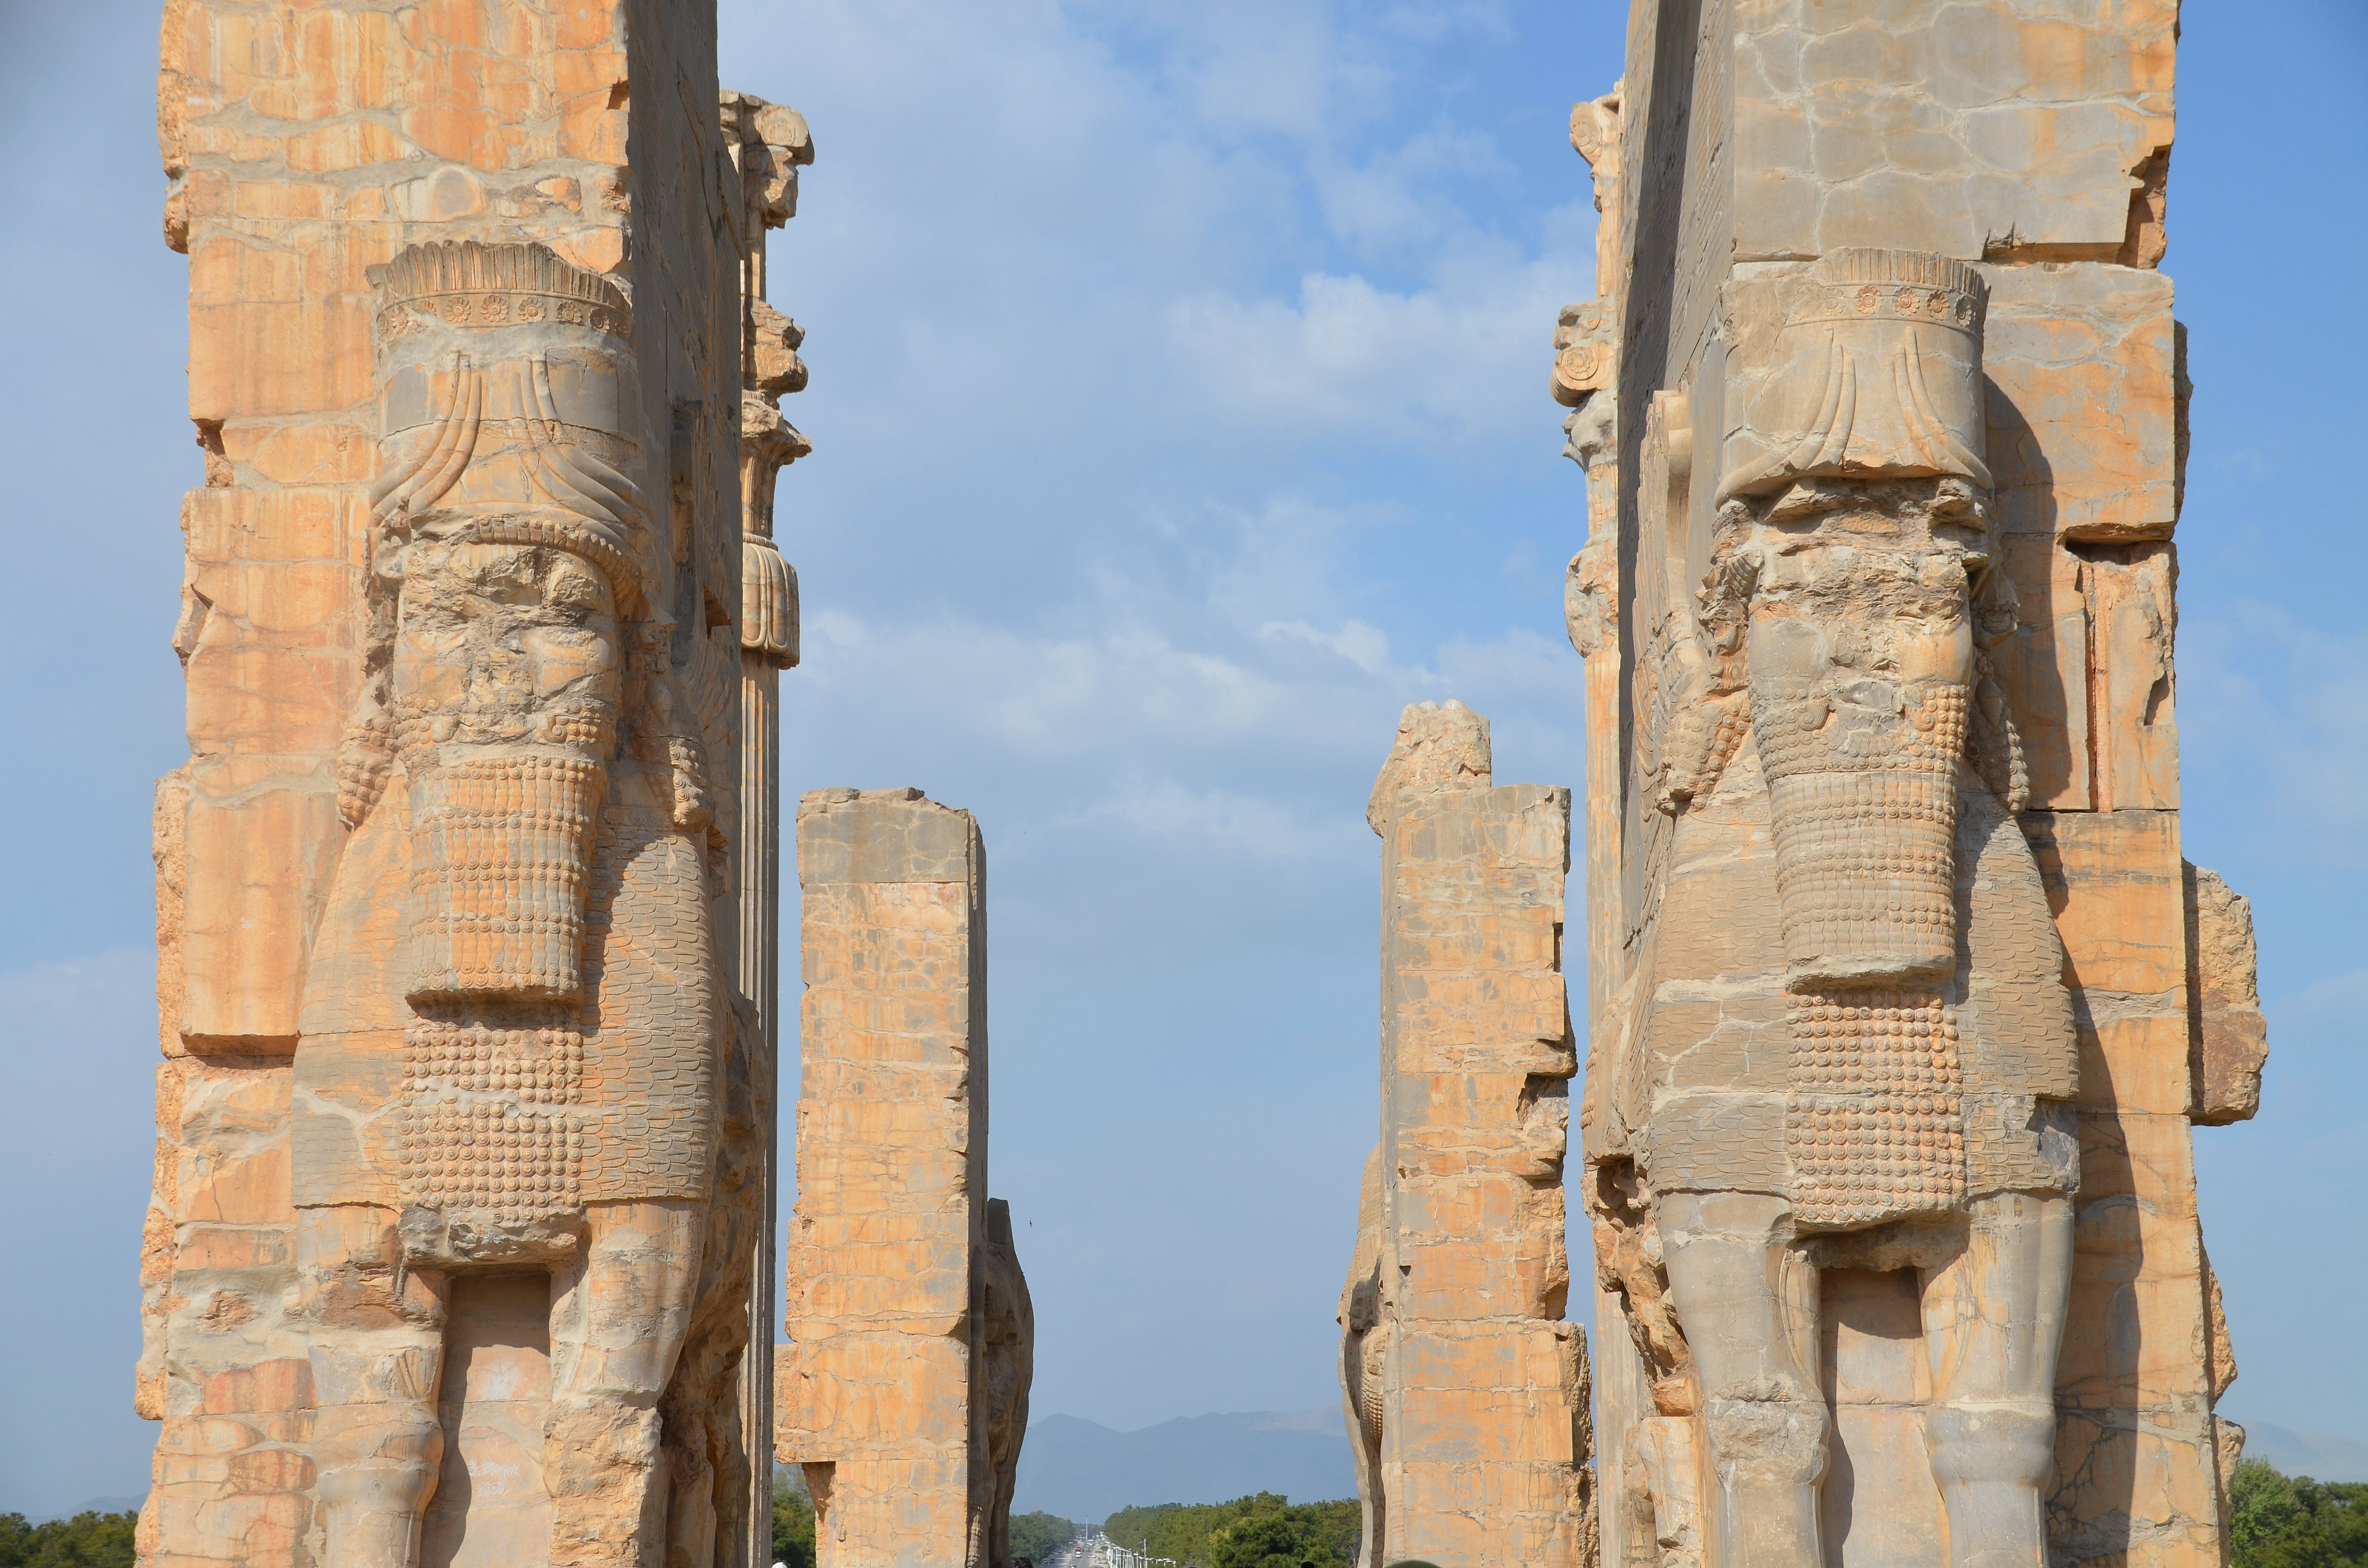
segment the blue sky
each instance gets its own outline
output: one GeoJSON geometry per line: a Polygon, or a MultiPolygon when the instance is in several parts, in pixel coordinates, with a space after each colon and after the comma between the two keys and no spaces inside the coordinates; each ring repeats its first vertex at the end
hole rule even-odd
{"type": "MultiPolygon", "coordinates": [[[[1455,696],[1493,717],[1500,778],[1579,780],[1581,665],[1560,632],[1560,566],[1584,533],[1579,489],[1543,386],[1555,307],[1591,293],[1592,208],[1564,119],[1618,74],[1624,7],[1605,0],[1328,4],[1322,0],[797,0],[723,6],[724,82],[804,109],[820,153],[773,257],[773,301],[806,326],[813,386],[789,410],[816,448],[781,481],[779,533],[805,589],[807,665],[783,680],[790,787],[916,785],[980,814],[992,867],[994,1189],[1012,1201],[1040,1316],[1035,1407],[1129,1427],[1204,1411],[1314,1408],[1333,1401],[1331,1318],[1375,1117],[1376,849],[1360,811],[1403,702],[1455,696]]],[[[184,755],[173,653],[179,492],[202,481],[185,411],[185,263],[162,246],[153,121],[154,6],[96,0],[0,14],[1,449],[8,464],[11,574],[29,590],[0,621],[18,765],[0,771],[9,902],[0,909],[0,1040],[12,1089],[0,1208],[0,1507],[41,1513],[142,1488],[153,1428],[129,1415],[154,1058],[148,789],[184,755]]],[[[2368,444],[2368,325],[2352,297],[2367,196],[2350,134],[2368,101],[2368,15],[2350,0],[2189,7],[2167,261],[2191,335],[2196,428],[2181,543],[2179,668],[2189,852],[2254,899],[2274,1046],[2261,1119],[2197,1136],[2203,1209],[2245,1373],[2223,1408],[2238,1418],[2368,1437],[2362,1223],[2368,1206],[2368,970],[2353,894],[2368,866],[2368,633],[2354,562],[2367,518],[2345,454],[2368,444]]]]}

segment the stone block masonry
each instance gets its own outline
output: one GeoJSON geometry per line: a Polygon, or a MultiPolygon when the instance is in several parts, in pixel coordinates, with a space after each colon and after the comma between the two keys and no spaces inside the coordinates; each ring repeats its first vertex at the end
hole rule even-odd
{"type": "Polygon", "coordinates": [[[749,1568],[762,1530],[742,1387],[767,1153],[757,1028],[737,966],[740,825],[743,355],[754,329],[741,275],[803,139],[719,96],[712,7],[620,0],[384,6],[370,0],[169,0],[163,16],[158,111],[167,244],[189,257],[189,407],[204,480],[182,506],[183,605],[170,642],[185,665],[190,760],[160,784],[155,808],[161,1039],[156,1175],[142,1249],[145,1335],[136,1402],[162,1427],[138,1551],[151,1568],[438,1568],[482,1563],[749,1568]]]}
{"type": "Polygon", "coordinates": [[[1407,708],[1367,815],[1383,840],[1381,1140],[1367,1168],[1357,1250],[1340,1303],[1343,1389],[1365,1510],[1361,1562],[1428,1559],[1481,1568],[1582,1568],[1596,1558],[1588,1430],[1589,1377],[1583,1329],[1565,1320],[1569,1284],[1562,1180],[1575,1053],[1561,965],[1563,890],[1568,859],[1569,791],[1555,787],[1493,784],[1487,721],[1453,702],[1407,708]]]}
{"type": "Polygon", "coordinates": [[[986,1199],[988,1103],[985,855],[973,817],[907,790],[825,790],[801,798],[796,823],[802,917],[801,1088],[796,1124],[798,1197],[789,1244],[785,1295],[791,1340],[776,1362],[777,1457],[803,1465],[815,1503],[821,1568],[1001,1568],[1008,1559],[1006,1527],[1024,1417],[1033,1326],[1005,1210],[986,1199]]]}
{"type": "Polygon", "coordinates": [[[1618,1568],[2213,1568],[2226,1553],[2226,1477],[2242,1436],[2211,1409],[2236,1372],[2196,1220],[2191,1130],[2252,1115],[2265,1046],[2245,901],[2180,856],[2174,594],[2189,391],[2166,254],[2177,4],[2000,0],[1905,8],[1878,0],[1644,0],[1632,9],[1625,78],[1571,120],[1602,212],[1597,299],[1561,312],[1552,384],[1587,480],[1588,540],[1570,565],[1569,633],[1588,663],[1588,1046],[1581,1125],[1596,1246],[1603,1560],[1618,1568]]]}

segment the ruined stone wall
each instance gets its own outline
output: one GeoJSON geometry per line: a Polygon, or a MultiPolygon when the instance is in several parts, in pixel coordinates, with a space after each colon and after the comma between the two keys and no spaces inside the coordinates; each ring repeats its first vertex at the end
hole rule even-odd
{"type": "MultiPolygon", "coordinates": [[[[706,754],[701,854],[730,841],[738,730],[736,459],[739,406],[738,185],[721,170],[712,9],[641,3],[388,6],[170,0],[162,28],[158,132],[167,177],[165,239],[190,261],[190,406],[205,481],[183,504],[184,611],[171,640],[186,668],[191,760],[159,786],[156,817],[161,1029],[157,1176],[142,1251],[147,1338],[137,1381],[141,1412],[164,1423],[140,1546],[148,1563],[295,1563],[324,1554],[317,1449],[319,1284],[342,1267],[353,1310],[440,1323],[454,1423],[470,1387],[527,1389],[532,1409],[484,1413],[484,1452],[456,1426],[444,1455],[447,1519],[481,1459],[479,1526],[467,1543],[429,1519],[424,1549],[434,1562],[544,1562],[550,1499],[540,1463],[551,1354],[500,1331],[520,1307],[496,1290],[405,1268],[375,1240],[339,1263],[300,1248],[305,1177],[290,1123],[311,1103],[296,1083],[307,1004],[401,1005],[319,959],[359,824],[340,814],[340,746],[381,744],[357,718],[374,659],[371,597],[391,319],[381,268],[407,248],[449,241],[546,245],[558,266],[614,281],[632,306],[619,350],[637,364],[636,392],[600,437],[634,454],[626,477],[647,505],[649,619],[673,623],[662,653],[677,706],[669,728],[706,754]]],[[[746,1469],[729,1391],[745,1335],[749,1178],[760,1160],[745,1055],[730,1009],[684,1047],[712,1062],[699,1076],[712,1127],[690,1187],[716,1199],[705,1269],[666,1406],[666,1525],[693,1562],[709,1562],[707,1535],[746,1536],[746,1469]]],[[[495,288],[446,297],[450,310],[523,298],[495,288]]],[[[401,1078],[404,1046],[391,1040],[368,1070],[401,1078]]],[[[719,911],[735,897],[728,870],[704,880],[719,911]]],[[[604,1561],[613,1543],[574,1547],[571,1561],[604,1561]]]]}
{"type": "Polygon", "coordinates": [[[1008,1503],[1024,1422],[1033,1324],[1004,1210],[986,1199],[988,1103],[984,849],[973,819],[906,790],[825,790],[801,798],[797,822],[802,919],[801,1088],[796,1122],[798,1194],[785,1279],[789,1345],[777,1357],[778,1458],[803,1465],[815,1505],[823,1568],[1005,1567],[1008,1503]]]}
{"type": "Polygon", "coordinates": [[[1374,790],[1368,818],[1383,839],[1382,1129],[1361,1195],[1360,1239],[1341,1302],[1343,1389],[1366,1511],[1361,1562],[1418,1558],[1476,1565],[1584,1565],[1595,1560],[1595,1519],[1588,1457],[1589,1381],[1584,1331],[1565,1319],[1569,1284],[1562,1184],[1570,1078],[1577,1065],[1561,968],[1563,885],[1568,859],[1568,790],[1536,785],[1493,786],[1486,720],[1453,702],[1409,708],[1374,790]]]}
{"type": "MultiPolygon", "coordinates": [[[[1572,640],[1588,658],[1590,996],[1585,1127],[1597,1247],[1605,1560],[1626,1564],[1790,1561],[1821,1534],[1826,1561],[1933,1564],[1960,1552],[1987,1505],[1942,1493],[1919,1454],[1950,1396],[1915,1346],[1952,1346],[1932,1292],[1961,1254],[1937,1236],[1985,1205],[2068,1206],[2062,1263],[2034,1261],[2043,1319],[2062,1325],[2043,1492],[2044,1549],[2057,1562],[2212,1563],[2223,1553],[2221,1483],[2240,1437],[2210,1412],[2233,1372],[2197,1226],[2189,1128],[2251,1114],[2263,1048],[2243,901],[2180,858],[2175,705],[2176,545],[2188,388],[2164,255],[2176,0],[2100,9],[2060,0],[1911,8],[1799,0],[1634,0],[1624,81],[1573,119],[1609,233],[1595,304],[1565,311],[1555,380],[1598,520],[1572,569],[1572,640]],[[1831,660],[1920,702],[1927,689],[1885,663],[1863,551],[1930,527],[1932,569],[1970,585],[1952,624],[1964,629],[1973,738],[1931,744],[1957,778],[1954,849],[1956,962],[1890,966],[1933,998],[1833,992],[1904,1030],[1943,1018],[1951,1131],[1898,1179],[1970,1182],[1912,1220],[1820,1230],[1804,1208],[1824,1145],[1800,1131],[1816,1096],[1797,894],[1816,874],[1878,912],[1912,893],[1914,857],[1811,873],[1786,789],[1804,744],[1770,726],[1793,689],[1768,672],[1787,592],[1819,593],[1831,660]],[[1711,1233],[1772,1244],[1821,1343],[1782,1351],[1817,1388],[1746,1397],[1700,1363],[1679,1252],[1713,1196],[1711,1233]],[[1715,1517],[1744,1417],[1828,1428],[1768,1495],[1807,1486],[1804,1524],[1736,1535],[1715,1517]],[[1858,565],[1805,566],[1845,523],[1862,542],[1858,565]],[[2012,1174],[1976,1104],[2035,1153],[2012,1174]]],[[[1882,1137],[1871,1117],[1839,1157],[1850,1167],[1882,1137]]],[[[1846,698],[1804,731],[1861,719],[1846,698]]],[[[1861,843],[1890,831],[1879,811],[1858,819],[1861,843]]]]}

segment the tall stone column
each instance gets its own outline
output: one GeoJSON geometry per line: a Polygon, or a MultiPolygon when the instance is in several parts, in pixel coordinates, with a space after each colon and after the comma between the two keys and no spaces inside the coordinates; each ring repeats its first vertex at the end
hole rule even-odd
{"type": "Polygon", "coordinates": [[[777,1296],[779,1188],[779,917],[780,869],[779,683],[781,665],[772,649],[746,645],[744,622],[741,693],[743,742],[741,780],[742,844],[739,853],[742,895],[738,935],[740,984],[756,1009],[756,1043],[750,1053],[753,1108],[766,1149],[757,1203],[759,1222],[751,1262],[748,1312],[752,1350],[742,1369],[743,1435],[751,1455],[763,1456],[752,1467],[750,1562],[766,1562],[771,1540],[772,1346],[779,1318],[777,1296]]]}
{"type": "Polygon", "coordinates": [[[1597,1551],[1588,1436],[1589,1380],[1584,1330],[1565,1319],[1569,1286],[1562,1182],[1574,1050],[1561,967],[1561,912],[1568,851],[1569,791],[1536,785],[1493,786],[1486,720],[1454,703],[1407,708],[1367,815],[1383,840],[1382,1137],[1367,1169],[1358,1249],[1341,1302],[1343,1387],[1366,1514],[1360,1562],[1427,1559],[1486,1568],[1592,1568],[1597,1551]]]}
{"type": "Polygon", "coordinates": [[[1004,1205],[987,1200],[988,1075],[984,850],[973,819],[907,790],[839,790],[805,794],[797,819],[802,913],[802,1085],[797,1115],[798,1200],[787,1279],[789,1346],[779,1358],[778,1457],[803,1465],[815,1505],[822,1568],[1007,1567],[1009,1494],[1025,1424],[1033,1323],[1004,1205]]]}
{"type": "Polygon", "coordinates": [[[795,213],[799,168],[814,161],[813,140],[797,111],[729,90],[720,98],[726,146],[742,177],[745,200],[741,275],[742,361],[740,467],[742,589],[740,600],[741,830],[738,846],[738,981],[755,1010],[757,1038],[750,1053],[754,1111],[765,1145],[750,1286],[751,1353],[742,1368],[743,1438],[753,1457],[749,1562],[769,1562],[774,1337],[779,1325],[779,919],[780,867],[780,675],[800,661],[797,574],[774,542],[774,499],[779,471],[812,448],[780,414],[779,397],[804,389],[807,372],[795,352],[803,335],[766,301],[768,233],[795,213]]]}

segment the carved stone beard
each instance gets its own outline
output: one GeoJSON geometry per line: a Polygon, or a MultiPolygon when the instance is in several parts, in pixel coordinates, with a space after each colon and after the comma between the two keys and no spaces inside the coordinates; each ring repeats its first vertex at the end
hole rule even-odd
{"type": "Polygon", "coordinates": [[[1967,561],[1981,564],[1978,527],[1945,481],[1830,486],[1808,515],[1775,513],[1754,527],[1748,551],[1753,577],[1744,653],[1753,732],[1769,785],[1788,979],[1796,987],[1938,986],[1955,971],[1953,872],[1957,763],[1964,756],[1975,661],[1967,561]]]}
{"type": "Polygon", "coordinates": [[[582,991],[586,906],[595,843],[617,737],[620,679],[620,634],[612,587],[601,571],[556,546],[441,541],[419,538],[404,552],[402,602],[391,673],[396,735],[410,793],[414,866],[413,1003],[471,998],[573,1002],[582,991]]]}
{"type": "Polygon", "coordinates": [[[1729,559],[1749,581],[1744,657],[1752,729],[1768,787],[1793,1040],[1786,1141],[1795,1175],[1795,1216],[1808,1227],[1852,1227],[1958,1207],[1965,1192],[1962,1115],[1963,1069],[1955,1018],[1943,995],[1958,963],[1955,836],[1975,663],[1970,567],[1987,564],[1978,509],[1969,487],[1952,480],[1797,485],[1776,503],[1744,508],[1749,534],[1729,559]]]}

